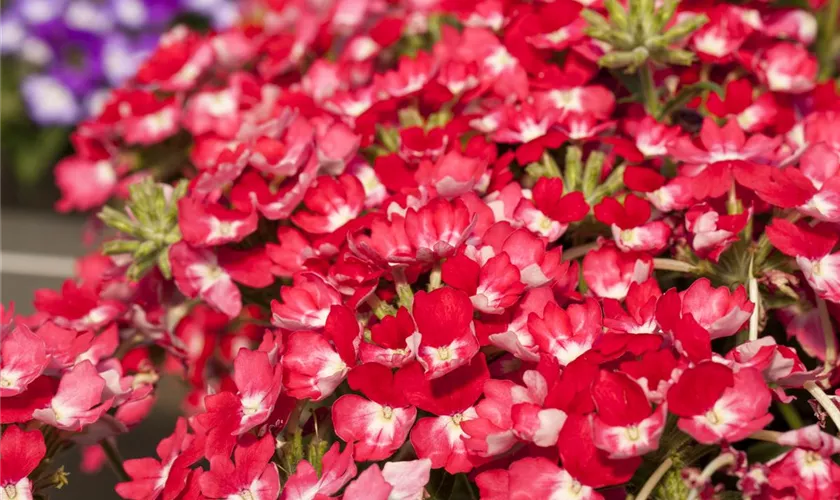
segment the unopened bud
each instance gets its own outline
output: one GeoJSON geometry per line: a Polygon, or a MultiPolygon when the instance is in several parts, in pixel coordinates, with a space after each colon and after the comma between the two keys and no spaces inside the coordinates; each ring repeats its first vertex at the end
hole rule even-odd
{"type": "Polygon", "coordinates": [[[660,61],[666,64],[674,64],[684,66],[688,66],[692,64],[695,58],[694,54],[690,51],[679,49],[674,49],[669,51],[665,52],[664,60],[660,61]]]}
{"type": "Polygon", "coordinates": [[[587,21],[589,28],[600,30],[609,31],[613,28],[608,21],[602,16],[596,12],[589,9],[584,9],[580,14],[583,19],[587,21]]]}
{"type": "Polygon", "coordinates": [[[582,190],[588,199],[594,192],[599,183],[605,159],[605,154],[599,151],[592,151],[589,155],[586,161],[583,172],[583,181],[582,190]]]}
{"type": "Polygon", "coordinates": [[[635,60],[634,53],[627,51],[614,51],[606,54],[599,59],[598,64],[602,67],[613,69],[621,69],[633,65],[635,60]]]}
{"type": "Polygon", "coordinates": [[[395,128],[376,125],[377,137],[381,143],[388,152],[396,152],[399,148],[399,133],[395,128]]]}
{"type": "Polygon", "coordinates": [[[443,127],[452,120],[453,115],[451,111],[447,109],[444,109],[429,116],[426,125],[426,130],[430,130],[437,127],[443,127]]]}
{"type": "Polygon", "coordinates": [[[141,244],[135,240],[111,240],[103,243],[102,252],[106,255],[117,255],[134,253],[141,244]]]}
{"type": "Polygon", "coordinates": [[[398,114],[400,123],[402,127],[423,126],[424,124],[424,120],[422,116],[416,108],[405,108],[400,110],[398,114]]]}
{"type": "Polygon", "coordinates": [[[624,185],[624,172],[626,168],[625,164],[618,167],[612,170],[606,180],[597,187],[594,191],[591,199],[587,199],[587,202],[593,205],[599,203],[604,197],[612,195],[620,190],[624,185]]]}
{"type": "Polygon", "coordinates": [[[664,33],[663,37],[666,44],[671,45],[683,39],[704,25],[708,22],[708,17],[703,14],[696,15],[680,22],[664,33]]]}
{"type": "Polygon", "coordinates": [[[665,0],[655,14],[656,29],[659,31],[663,30],[675,13],[680,0],[665,0]]]}
{"type": "Polygon", "coordinates": [[[610,22],[616,27],[621,30],[627,30],[628,22],[627,12],[621,4],[616,0],[605,0],[604,5],[609,15],[610,22]]]}
{"type": "Polygon", "coordinates": [[[582,150],[577,146],[569,146],[566,152],[565,167],[565,189],[568,191],[577,191],[580,186],[583,169],[582,158],[582,150]]]}

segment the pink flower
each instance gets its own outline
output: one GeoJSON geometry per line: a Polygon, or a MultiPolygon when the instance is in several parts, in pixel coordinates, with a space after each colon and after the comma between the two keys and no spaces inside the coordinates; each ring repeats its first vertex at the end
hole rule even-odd
{"type": "Polygon", "coordinates": [[[758,76],[768,87],[773,92],[803,93],[811,90],[815,84],[817,73],[817,62],[815,57],[807,51],[804,46],[781,42],[774,45],[763,54],[756,64],[758,76]]]}
{"type": "Polygon", "coordinates": [[[341,453],[339,443],[335,443],[323,457],[322,462],[322,470],[320,477],[314,468],[306,461],[302,461],[298,464],[295,472],[284,485],[280,500],[315,500],[323,496],[328,497],[337,493],[356,475],[357,469],[354,459],[353,444],[348,444],[341,453]]]}
{"type": "Polygon", "coordinates": [[[323,328],[326,323],[331,306],[341,304],[341,297],[337,290],[315,273],[307,272],[302,272],[295,275],[295,281],[294,286],[284,288],[281,292],[282,302],[272,301],[272,323],[277,326],[291,330],[318,329],[323,328]]]}
{"type": "Polygon", "coordinates": [[[653,269],[652,259],[646,254],[621,252],[611,245],[604,245],[598,249],[587,253],[583,260],[583,275],[590,289],[599,297],[610,298],[620,300],[626,296],[632,283],[643,283],[651,276],[653,269]]]}
{"type": "Polygon", "coordinates": [[[61,191],[62,197],[56,204],[56,209],[61,212],[68,212],[72,210],[86,211],[99,208],[113,195],[117,186],[119,176],[115,163],[107,157],[103,158],[91,159],[80,156],[71,156],[59,162],[55,169],[56,184],[61,191]]]}
{"type": "Polygon", "coordinates": [[[212,204],[208,205],[191,198],[182,198],[178,204],[179,227],[184,240],[194,247],[202,247],[217,246],[228,243],[240,241],[257,229],[258,220],[256,212],[242,212],[235,210],[229,210],[219,205],[212,204]]]}
{"type": "Polygon", "coordinates": [[[4,335],[0,339],[0,355],[3,361],[0,371],[0,397],[7,397],[16,395],[26,390],[27,386],[42,373],[47,365],[46,347],[43,340],[25,326],[19,324],[11,332],[4,335]]]}
{"type": "Polygon", "coordinates": [[[201,297],[212,306],[232,318],[238,316],[242,308],[241,294],[235,283],[239,283],[256,288],[262,288],[272,283],[274,279],[270,271],[271,263],[262,249],[239,251],[224,248],[219,250],[218,254],[210,250],[195,248],[183,241],[171,246],[170,253],[173,276],[180,291],[189,297],[201,297]]]}
{"type": "Polygon", "coordinates": [[[450,198],[475,190],[486,170],[488,164],[484,160],[463,155],[456,151],[451,151],[434,163],[428,161],[421,163],[416,175],[418,182],[435,190],[440,197],[450,198]]]}
{"type": "Polygon", "coordinates": [[[98,420],[112,406],[113,398],[104,399],[104,392],[106,381],[97,372],[93,365],[88,361],[82,361],[62,377],[59,383],[57,391],[46,406],[33,412],[33,418],[45,423],[64,430],[79,431],[98,420]]]}

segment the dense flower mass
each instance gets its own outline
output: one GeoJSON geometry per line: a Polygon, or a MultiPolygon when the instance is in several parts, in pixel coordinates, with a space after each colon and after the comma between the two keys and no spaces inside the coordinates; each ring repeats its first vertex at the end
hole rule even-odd
{"type": "Polygon", "coordinates": [[[255,4],[242,25],[205,36],[178,26],[167,33],[127,85],[111,93],[100,114],[83,122],[73,135],[77,153],[58,165],[59,210],[94,210],[112,231],[101,250],[79,261],[78,276],[59,291],[39,290],[31,317],[2,312],[2,498],[29,498],[67,480],[50,466],[59,450],[82,445],[90,464],[109,459],[122,478],[116,490],[124,499],[504,499],[703,498],[802,499],[840,498],[838,364],[835,324],[840,316],[840,101],[835,83],[837,0],[791,8],[767,2],[537,1],[270,1],[255,4]],[[151,412],[161,375],[181,376],[192,388],[171,436],[161,441],[155,457],[117,461],[116,441],[151,412]]]}
{"type": "Polygon", "coordinates": [[[197,14],[209,19],[212,25],[221,28],[232,24],[238,15],[235,2],[228,0],[8,0],[4,5],[0,27],[3,32],[0,53],[11,56],[34,70],[21,81],[21,94],[31,118],[41,125],[67,125],[98,112],[110,88],[122,84],[134,76],[140,64],[156,47],[159,37],[179,14],[197,14]]]}

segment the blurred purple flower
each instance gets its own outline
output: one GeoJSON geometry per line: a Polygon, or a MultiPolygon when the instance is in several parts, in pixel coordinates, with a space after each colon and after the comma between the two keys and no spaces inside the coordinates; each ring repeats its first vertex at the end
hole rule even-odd
{"type": "Polygon", "coordinates": [[[67,4],[67,0],[17,0],[10,9],[18,14],[23,21],[29,25],[39,25],[60,18],[64,12],[67,4]]]}
{"type": "Polygon", "coordinates": [[[81,97],[89,91],[97,87],[103,76],[101,60],[103,41],[101,37],[94,33],[72,29],[58,20],[35,27],[32,31],[33,35],[47,44],[52,50],[53,57],[46,72],[63,83],[76,95],[81,97]]]}
{"type": "Polygon", "coordinates": [[[70,89],[57,79],[50,76],[37,74],[26,77],[21,84],[21,91],[24,101],[28,107],[31,118],[38,123],[45,125],[67,125],[75,123],[81,116],[81,111],[75,95],[70,89]]]}
{"type": "Polygon", "coordinates": [[[157,44],[159,37],[182,12],[191,11],[207,17],[215,28],[223,28],[236,22],[238,12],[235,0],[7,0],[0,21],[0,53],[14,56],[40,69],[40,73],[27,76],[21,84],[21,94],[32,119],[43,124],[70,124],[98,111],[110,87],[120,85],[133,76],[142,62],[157,44]]]}
{"type": "Polygon", "coordinates": [[[23,43],[27,36],[27,31],[25,25],[19,16],[15,13],[10,12],[0,17],[0,33],[3,33],[0,37],[0,53],[5,54],[16,53],[20,50],[23,43]]]}
{"type": "Polygon", "coordinates": [[[110,5],[104,3],[100,0],[71,0],[66,8],[63,19],[68,27],[75,30],[103,34],[110,32],[115,28],[115,18],[113,10],[110,5]]]}
{"type": "Polygon", "coordinates": [[[182,10],[178,0],[111,0],[111,6],[115,13],[117,20],[125,27],[135,30],[153,28],[165,28],[168,23],[170,23],[174,16],[182,10]]]}
{"type": "Polygon", "coordinates": [[[134,75],[143,61],[156,46],[158,37],[153,35],[143,35],[133,38],[118,32],[109,36],[105,41],[102,57],[103,70],[110,86],[119,85],[134,75]]]}

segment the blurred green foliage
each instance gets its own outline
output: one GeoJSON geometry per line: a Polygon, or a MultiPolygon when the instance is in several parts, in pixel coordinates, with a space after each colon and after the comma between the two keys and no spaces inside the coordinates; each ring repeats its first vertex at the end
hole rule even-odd
{"type": "Polygon", "coordinates": [[[40,182],[58,161],[62,157],[71,152],[69,137],[72,127],[43,127],[30,120],[19,90],[20,82],[30,69],[18,61],[10,58],[3,58],[0,62],[2,66],[2,76],[0,76],[0,154],[2,158],[0,164],[4,170],[9,169],[18,183],[24,186],[32,186],[40,182]]]}

